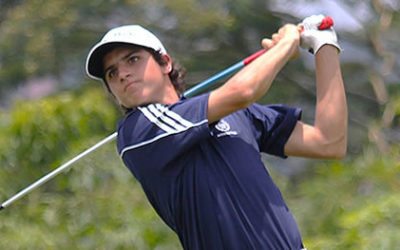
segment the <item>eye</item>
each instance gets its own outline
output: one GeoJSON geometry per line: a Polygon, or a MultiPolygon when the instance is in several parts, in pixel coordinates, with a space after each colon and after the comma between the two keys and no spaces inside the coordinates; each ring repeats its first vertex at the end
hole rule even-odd
{"type": "Polygon", "coordinates": [[[117,70],[115,69],[110,69],[107,73],[107,77],[108,79],[112,79],[116,77],[115,76],[117,75],[117,70]]]}
{"type": "Polygon", "coordinates": [[[129,56],[127,62],[131,64],[138,61],[139,60],[139,56],[135,55],[131,55],[130,58],[129,56]]]}

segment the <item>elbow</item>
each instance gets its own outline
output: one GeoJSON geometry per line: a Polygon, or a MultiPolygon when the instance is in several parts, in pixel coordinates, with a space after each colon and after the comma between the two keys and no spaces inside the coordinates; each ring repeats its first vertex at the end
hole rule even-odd
{"type": "Polygon", "coordinates": [[[240,93],[240,99],[241,99],[244,106],[245,107],[249,106],[257,100],[257,92],[252,89],[246,88],[248,89],[243,89],[240,93]]]}
{"type": "Polygon", "coordinates": [[[345,158],[347,154],[347,147],[345,146],[341,146],[343,147],[340,147],[334,151],[331,155],[331,159],[333,159],[340,160],[345,158]]]}
{"type": "Polygon", "coordinates": [[[326,145],[325,150],[323,150],[324,154],[323,153],[323,158],[327,159],[340,160],[345,158],[347,154],[347,140],[346,136],[344,136],[337,140],[336,140],[333,142],[326,145]]]}

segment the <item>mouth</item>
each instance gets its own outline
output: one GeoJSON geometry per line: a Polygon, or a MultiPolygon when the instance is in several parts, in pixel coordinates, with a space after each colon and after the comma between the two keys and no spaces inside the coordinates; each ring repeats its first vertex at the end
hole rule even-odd
{"type": "Polygon", "coordinates": [[[128,83],[124,86],[124,91],[125,93],[128,89],[129,88],[133,86],[134,86],[135,82],[133,81],[128,83]]]}

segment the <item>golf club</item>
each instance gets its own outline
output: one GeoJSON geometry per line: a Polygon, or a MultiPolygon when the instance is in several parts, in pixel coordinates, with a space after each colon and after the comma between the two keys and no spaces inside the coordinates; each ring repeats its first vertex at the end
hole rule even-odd
{"type": "MultiPolygon", "coordinates": [[[[110,135],[93,146],[86,150],[81,153],[72,159],[58,167],[54,170],[41,178],[16,194],[1,204],[0,211],[7,207],[14,202],[27,194],[45,183],[59,174],[65,171],[70,168],[73,164],[79,160],[97,149],[103,145],[113,140],[117,137],[117,132],[115,132],[110,135]]],[[[239,70],[250,63],[261,55],[267,51],[263,49],[249,56],[235,64],[220,72],[214,75],[186,91],[183,95],[185,97],[192,97],[200,93],[215,84],[220,80],[226,77],[239,70]]],[[[333,20],[329,17],[325,17],[319,27],[320,30],[327,29],[333,26],[333,20]]]]}
{"type": "MultiPolygon", "coordinates": [[[[209,87],[216,83],[218,81],[226,77],[239,70],[250,63],[261,55],[267,51],[263,49],[256,52],[239,62],[216,74],[212,76],[206,80],[200,83],[188,90],[183,94],[186,97],[190,97],[195,95],[204,91],[209,87]]],[[[332,18],[328,16],[326,16],[322,21],[318,28],[322,30],[328,29],[332,27],[334,23],[332,18]]]]}

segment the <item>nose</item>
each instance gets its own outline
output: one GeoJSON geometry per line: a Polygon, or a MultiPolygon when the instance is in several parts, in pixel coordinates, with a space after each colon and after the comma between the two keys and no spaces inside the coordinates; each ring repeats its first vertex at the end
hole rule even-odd
{"type": "Polygon", "coordinates": [[[121,64],[120,66],[119,64],[118,74],[119,74],[118,76],[121,82],[122,82],[126,79],[131,76],[131,71],[129,67],[127,65],[121,64]]]}

